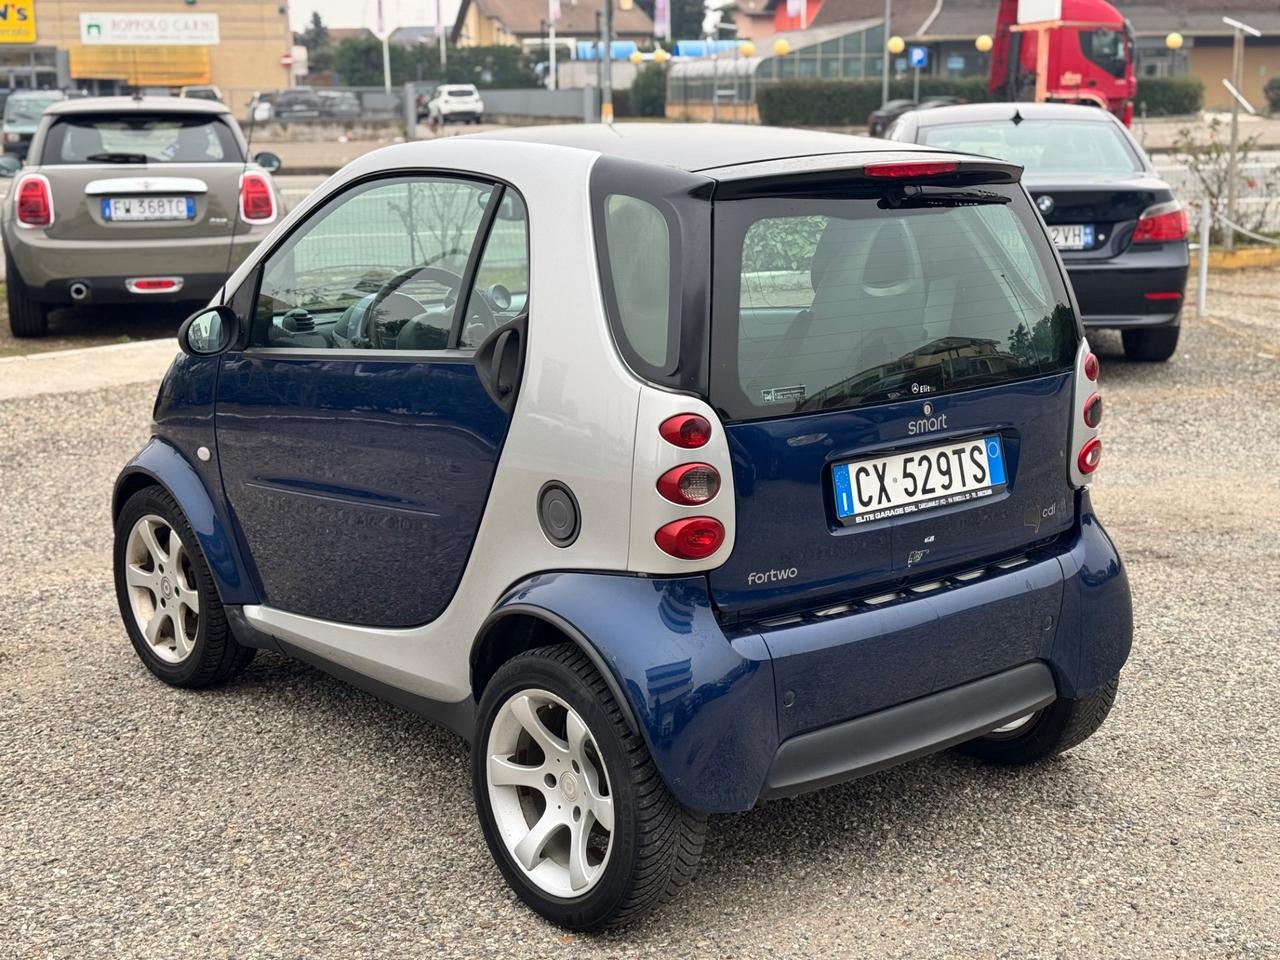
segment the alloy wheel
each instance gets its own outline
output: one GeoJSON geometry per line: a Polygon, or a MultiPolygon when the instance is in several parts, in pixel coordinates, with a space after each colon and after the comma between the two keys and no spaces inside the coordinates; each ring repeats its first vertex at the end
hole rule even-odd
{"type": "Polygon", "coordinates": [[[190,555],[169,522],[157,515],[149,514],[140,518],[131,529],[125,549],[125,572],[130,608],[138,630],[156,657],[169,664],[178,664],[191,655],[199,630],[200,602],[190,555]]]}
{"type": "Polygon", "coordinates": [[[486,783],[495,825],[513,861],[536,886],[548,895],[568,899],[585,895],[603,876],[612,850],[615,813],[608,775],[597,742],[581,716],[562,698],[542,689],[523,689],[510,696],[497,712],[489,732],[486,754],[486,783]]]}

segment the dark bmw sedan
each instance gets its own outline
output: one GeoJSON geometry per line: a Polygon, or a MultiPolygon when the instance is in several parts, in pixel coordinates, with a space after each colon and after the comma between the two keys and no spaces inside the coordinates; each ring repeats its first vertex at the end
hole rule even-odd
{"type": "Polygon", "coordinates": [[[890,139],[931,145],[953,151],[980,154],[1018,163],[1026,169],[1023,180],[1045,222],[1067,269],[1086,326],[1121,329],[1126,356],[1131,360],[1165,361],[1175,352],[1189,262],[1187,214],[1166,182],[1156,175],[1144,151],[1115,117],[1094,107],[1062,104],[987,103],[952,106],[902,114],[886,134],[890,139]]]}

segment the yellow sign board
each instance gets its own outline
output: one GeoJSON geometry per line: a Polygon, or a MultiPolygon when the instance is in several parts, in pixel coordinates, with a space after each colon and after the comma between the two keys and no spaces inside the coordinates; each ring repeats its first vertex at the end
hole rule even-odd
{"type": "Polygon", "coordinates": [[[35,0],[0,0],[0,44],[36,43],[35,0]]]}

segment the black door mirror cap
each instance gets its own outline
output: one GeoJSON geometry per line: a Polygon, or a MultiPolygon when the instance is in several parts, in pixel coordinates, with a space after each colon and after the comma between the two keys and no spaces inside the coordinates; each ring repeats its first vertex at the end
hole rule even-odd
{"type": "Polygon", "coordinates": [[[240,326],[238,315],[224,304],[200,309],[187,318],[180,327],[177,336],[180,349],[188,355],[195,357],[209,357],[222,354],[239,340],[240,326]]]}

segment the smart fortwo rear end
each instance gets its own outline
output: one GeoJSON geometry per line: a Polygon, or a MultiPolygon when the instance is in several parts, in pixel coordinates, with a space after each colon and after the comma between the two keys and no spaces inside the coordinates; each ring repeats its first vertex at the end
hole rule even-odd
{"type": "Polygon", "coordinates": [[[1099,377],[1058,258],[1011,164],[832,135],[640,125],[534,129],[389,148],[361,159],[276,230],[229,283],[227,303],[191,318],[157,410],[157,437],[126,469],[117,488],[117,584],[128,631],[145,663],[168,682],[194,686],[231,676],[255,646],[294,654],[440,720],[470,740],[476,812],[497,867],[526,904],[571,929],[618,925],[681,893],[703,852],[706,817],[856,778],[953,745],[995,763],[1028,764],[1070,749],[1094,732],[1109,713],[1132,638],[1130,595],[1122,564],[1092,509],[1087,485],[1101,458],[1099,377]],[[342,284],[362,297],[347,304],[328,287],[308,300],[301,270],[346,254],[323,240],[351,197],[372,237],[379,189],[390,193],[385,273],[342,284]],[[465,227],[448,233],[457,273],[420,237],[393,263],[407,191],[443,178],[465,227]],[[168,642],[163,611],[177,554],[176,578],[184,642],[168,642]],[[379,574],[312,591],[311,569],[375,569],[379,574]],[[413,549],[409,590],[394,559],[413,549]]]}

